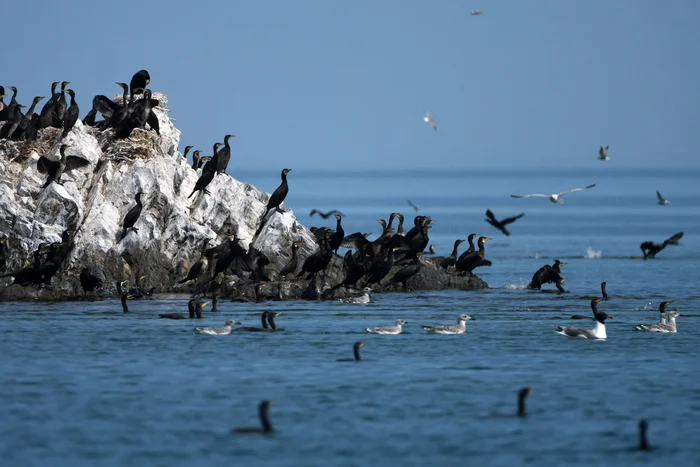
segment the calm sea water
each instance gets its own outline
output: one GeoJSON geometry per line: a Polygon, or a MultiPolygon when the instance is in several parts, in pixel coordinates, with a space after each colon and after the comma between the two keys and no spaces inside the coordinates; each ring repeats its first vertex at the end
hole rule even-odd
{"type": "MultiPolygon", "coordinates": [[[[376,219],[398,210],[413,219],[407,198],[436,220],[430,235],[440,254],[448,254],[454,240],[473,232],[491,236],[486,255],[494,266],[475,270],[491,285],[489,290],[376,295],[370,305],[304,302],[220,303],[218,313],[208,313],[202,322],[158,320],[158,312],[186,311],[186,297],[163,296],[156,300],[130,302],[131,313],[124,315],[117,300],[71,303],[0,303],[0,457],[2,465],[117,465],[288,465],[292,466],[417,465],[699,465],[700,399],[697,348],[700,331],[699,271],[700,193],[697,172],[627,172],[598,169],[567,172],[486,172],[315,173],[293,170],[288,203],[306,225],[333,225],[334,221],[307,217],[311,208],[342,210],[346,231],[379,232],[376,219]],[[552,332],[555,324],[582,324],[568,319],[571,314],[587,314],[590,308],[583,296],[597,294],[604,279],[612,299],[599,307],[613,316],[606,341],[571,340],[552,332]],[[256,326],[263,310],[284,311],[277,321],[284,331],[272,334],[243,333],[221,337],[192,335],[194,325],[221,325],[228,317],[256,326]],[[556,258],[565,261],[566,295],[523,290],[535,270],[556,258]],[[659,301],[672,299],[679,313],[677,335],[632,332],[632,325],[657,321],[659,301]],[[270,413],[276,432],[271,436],[231,436],[231,427],[257,425],[257,403],[262,399],[274,400],[270,413]],[[464,336],[436,336],[423,333],[420,324],[452,323],[463,312],[475,317],[464,336]],[[508,194],[559,191],[598,182],[596,189],[568,195],[563,206],[541,199],[515,200],[508,194]],[[655,260],[641,261],[638,245],[645,240],[659,242],[678,231],[686,232],[679,246],[668,246],[655,260]],[[526,212],[505,237],[482,220],[487,207],[500,218],[526,212]],[[364,334],[365,326],[390,325],[398,317],[410,322],[399,337],[364,334]],[[637,422],[648,418],[653,452],[637,453],[637,422]],[[514,418],[517,389],[532,386],[526,419],[514,418]],[[363,362],[336,362],[352,355],[351,345],[363,339],[363,362]],[[669,206],[656,206],[656,188],[674,203],[669,206]]],[[[269,192],[279,184],[278,173],[241,173],[238,177],[269,192]]]]}

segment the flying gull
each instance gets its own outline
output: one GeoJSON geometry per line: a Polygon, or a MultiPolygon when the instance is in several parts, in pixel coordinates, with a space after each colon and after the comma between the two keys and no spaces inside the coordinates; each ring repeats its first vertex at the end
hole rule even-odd
{"type": "Polygon", "coordinates": [[[656,193],[658,201],[657,204],[662,205],[666,205],[671,204],[671,202],[664,198],[658,190],[657,189],[656,193]]]}
{"type": "Polygon", "coordinates": [[[598,159],[602,161],[606,161],[610,160],[610,159],[607,154],[608,154],[608,150],[609,146],[605,145],[607,146],[604,148],[601,146],[599,150],[599,155],[598,159]]]}
{"type": "Polygon", "coordinates": [[[586,190],[596,186],[596,184],[592,184],[582,188],[576,188],[558,193],[549,195],[547,194],[537,194],[515,195],[511,195],[511,197],[516,198],[520,198],[539,197],[548,198],[552,203],[561,204],[564,202],[560,198],[569,193],[586,190]]]}
{"type": "Polygon", "coordinates": [[[430,124],[434,130],[434,131],[438,131],[437,130],[436,124],[429,111],[425,111],[424,121],[430,124]]]}

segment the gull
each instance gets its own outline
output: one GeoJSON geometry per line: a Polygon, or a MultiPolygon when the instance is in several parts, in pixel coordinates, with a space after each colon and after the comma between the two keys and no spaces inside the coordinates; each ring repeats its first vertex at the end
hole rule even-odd
{"type": "Polygon", "coordinates": [[[397,318],[395,326],[382,327],[366,328],[366,332],[381,334],[400,334],[402,330],[402,325],[406,324],[406,321],[397,318]]]}
{"type": "Polygon", "coordinates": [[[666,205],[671,204],[671,202],[664,198],[658,190],[657,189],[656,193],[658,201],[657,204],[662,205],[666,205]]]}
{"type": "Polygon", "coordinates": [[[605,145],[607,146],[604,148],[601,146],[599,150],[599,155],[598,159],[602,161],[606,161],[610,160],[610,159],[607,154],[608,154],[608,150],[609,146],[605,145]]]}
{"type": "Polygon", "coordinates": [[[512,198],[519,198],[540,197],[547,198],[553,203],[560,204],[564,203],[561,197],[569,193],[586,190],[596,186],[596,184],[592,184],[582,188],[576,188],[558,193],[549,195],[545,194],[537,194],[515,195],[511,195],[512,198]]]}
{"type": "Polygon", "coordinates": [[[231,332],[231,326],[237,324],[241,324],[234,320],[230,319],[225,322],[225,325],[222,327],[199,327],[195,328],[195,331],[200,334],[217,335],[229,335],[231,332]]]}
{"type": "Polygon", "coordinates": [[[425,111],[424,121],[431,124],[431,125],[436,132],[437,130],[436,124],[429,111],[425,111]]]}
{"type": "Polygon", "coordinates": [[[456,325],[423,326],[421,327],[429,333],[438,334],[461,334],[465,333],[466,329],[466,321],[473,319],[473,318],[465,314],[463,314],[458,317],[458,321],[456,325]]]}
{"type": "Polygon", "coordinates": [[[570,337],[577,337],[589,339],[606,339],[607,337],[605,325],[605,319],[612,319],[613,317],[597,310],[597,304],[604,299],[600,298],[596,298],[591,301],[591,307],[596,323],[596,327],[593,329],[587,329],[568,326],[555,326],[555,332],[570,337]]]}
{"type": "Polygon", "coordinates": [[[469,13],[473,16],[478,16],[483,14],[483,12],[481,11],[474,10],[469,13]]]}

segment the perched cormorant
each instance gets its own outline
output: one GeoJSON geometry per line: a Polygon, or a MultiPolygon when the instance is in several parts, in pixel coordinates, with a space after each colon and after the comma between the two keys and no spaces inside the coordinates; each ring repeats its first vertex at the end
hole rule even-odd
{"type": "Polygon", "coordinates": [[[304,262],[301,270],[296,277],[298,278],[305,274],[308,274],[306,278],[308,280],[312,278],[318,272],[325,270],[333,255],[329,245],[328,239],[324,237],[322,240],[319,250],[306,258],[304,262]]]}
{"type": "Polygon", "coordinates": [[[7,121],[4,123],[0,129],[0,138],[6,138],[10,139],[14,134],[19,127],[22,122],[25,118],[22,112],[22,110],[25,106],[19,104],[15,104],[17,105],[11,106],[7,121]]]}
{"type": "Polygon", "coordinates": [[[60,82],[53,82],[51,85],[51,91],[49,100],[45,103],[40,113],[39,122],[39,128],[45,128],[51,126],[53,119],[53,109],[56,103],[58,96],[56,89],[60,82]]]}
{"type": "Polygon", "coordinates": [[[478,250],[469,254],[457,263],[455,267],[456,271],[467,272],[472,273],[473,269],[483,266],[491,266],[492,263],[484,258],[485,252],[484,244],[488,241],[492,240],[491,238],[481,236],[477,242],[478,250]]]}
{"type": "Polygon", "coordinates": [[[564,200],[560,198],[569,193],[581,191],[589,189],[596,186],[596,184],[592,184],[581,188],[576,188],[558,193],[552,194],[537,194],[515,195],[511,195],[512,198],[518,198],[541,197],[548,198],[552,203],[559,204],[563,204],[564,200]]]}
{"type": "Polygon", "coordinates": [[[152,98],[152,94],[150,90],[146,89],[143,94],[143,98],[135,102],[130,103],[127,113],[126,118],[120,122],[115,127],[115,132],[114,136],[119,139],[128,138],[131,134],[133,130],[137,128],[144,129],[147,122],[159,135],[159,123],[157,117],[153,112],[152,108],[159,105],[159,101],[152,98]]]}
{"type": "Polygon", "coordinates": [[[232,329],[232,325],[241,324],[232,319],[228,319],[223,327],[199,327],[195,328],[195,331],[200,334],[215,335],[226,335],[230,334],[232,329]]]}
{"type": "Polygon", "coordinates": [[[137,232],[138,230],[135,225],[141,214],[142,210],[142,204],[141,199],[142,193],[140,190],[135,196],[136,205],[130,209],[126,215],[123,220],[123,229],[119,241],[120,242],[125,238],[128,232],[128,229],[131,229],[137,232]]]}
{"type": "Polygon", "coordinates": [[[359,341],[353,344],[353,352],[354,358],[352,359],[337,359],[336,361],[342,362],[361,361],[360,349],[363,345],[364,347],[364,342],[359,341]]]}
{"type": "Polygon", "coordinates": [[[42,155],[37,162],[37,168],[40,173],[47,174],[48,176],[42,188],[46,188],[53,181],[59,184],[62,184],[61,177],[65,171],[70,171],[88,165],[89,161],[79,156],[68,156],[65,150],[71,146],[66,144],[62,144],[59,149],[61,157],[60,161],[53,161],[42,155]]]}
{"type": "Polygon", "coordinates": [[[90,273],[89,268],[83,268],[81,272],[79,277],[81,285],[85,293],[89,292],[93,292],[97,288],[101,288],[103,285],[103,281],[98,277],[90,273]]]}
{"type": "Polygon", "coordinates": [[[187,159],[187,154],[188,154],[190,150],[194,148],[194,146],[190,145],[189,145],[185,147],[182,156],[186,161],[187,159]]]}
{"type": "Polygon", "coordinates": [[[216,165],[215,169],[218,175],[225,172],[229,163],[231,155],[231,148],[228,141],[236,136],[234,135],[227,134],[224,139],[224,147],[216,153],[216,165]]]}
{"type": "Polygon", "coordinates": [[[402,326],[408,323],[401,319],[397,319],[395,326],[381,327],[366,328],[366,332],[381,334],[389,334],[394,335],[402,333],[402,326]]]}
{"type": "Polygon", "coordinates": [[[407,281],[417,274],[420,269],[422,264],[419,258],[415,257],[412,262],[399,268],[389,279],[390,282],[400,282],[403,288],[407,290],[407,281]]]}
{"type": "Polygon", "coordinates": [[[455,325],[421,326],[422,328],[429,333],[438,334],[461,334],[465,333],[466,329],[466,321],[475,319],[465,314],[461,314],[458,318],[457,324],[455,325]]]}
{"type": "Polygon", "coordinates": [[[352,251],[347,251],[344,257],[344,266],[346,271],[346,275],[343,281],[336,285],[333,289],[336,289],[343,286],[355,287],[358,280],[362,278],[366,274],[367,270],[366,266],[361,262],[355,260],[352,251]]]}
{"type": "Polygon", "coordinates": [[[441,268],[446,269],[456,264],[457,258],[458,249],[459,245],[465,241],[464,239],[457,239],[454,244],[452,253],[448,257],[444,258],[437,257],[433,259],[441,268]]]}
{"type": "Polygon", "coordinates": [[[199,150],[195,150],[192,155],[192,168],[196,170],[199,168],[200,156],[201,151],[199,150]]]}
{"type": "Polygon", "coordinates": [[[261,425],[260,427],[250,427],[234,428],[232,431],[233,434],[268,434],[273,432],[273,428],[270,422],[268,417],[269,407],[272,402],[265,400],[259,404],[258,412],[261,425]]]}
{"type": "Polygon", "coordinates": [[[78,118],[79,114],[79,107],[77,102],[75,99],[75,92],[71,89],[65,90],[69,95],[71,99],[70,105],[65,112],[63,126],[62,138],[68,135],[71,130],[75,124],[78,118]]]}
{"type": "Polygon", "coordinates": [[[7,243],[7,237],[3,236],[1,237],[0,238],[0,271],[1,271],[5,268],[7,257],[8,250],[7,243]]]}
{"type": "Polygon", "coordinates": [[[104,117],[103,128],[111,128],[121,124],[127,119],[131,109],[131,105],[129,103],[128,94],[129,86],[125,83],[116,82],[116,84],[122,88],[122,101],[121,105],[117,104],[109,99],[109,98],[93,100],[93,106],[97,106],[97,108],[104,117]]]}
{"type": "Polygon", "coordinates": [[[131,100],[133,101],[133,94],[139,94],[144,93],[147,86],[150,82],[150,76],[147,70],[144,69],[137,72],[132,76],[129,87],[130,91],[131,100]]]}
{"type": "Polygon", "coordinates": [[[301,245],[301,241],[296,241],[292,243],[292,251],[291,258],[287,264],[281,269],[279,273],[279,277],[283,277],[289,274],[293,274],[295,272],[298,265],[298,250],[301,245]]]}
{"type": "Polygon", "coordinates": [[[336,210],[332,210],[325,213],[316,209],[312,209],[310,212],[309,216],[311,217],[315,214],[321,215],[320,216],[324,219],[326,219],[332,215],[337,214],[342,216],[345,215],[341,212],[336,210]]]}
{"type": "Polygon", "coordinates": [[[340,214],[335,214],[336,222],[337,220],[336,229],[330,239],[330,249],[337,253],[338,248],[342,245],[345,233],[343,228],[341,225],[341,219],[342,219],[340,214]]]}
{"type": "MultiPolygon", "coordinates": [[[[204,167],[200,176],[196,183],[192,193],[187,197],[190,198],[198,191],[202,191],[207,194],[210,194],[206,188],[211,182],[216,174],[216,167],[209,167],[213,164],[209,163],[204,166],[204,167]]],[[[215,155],[222,144],[221,143],[216,142],[213,147],[215,155]]]]}
{"type": "Polygon", "coordinates": [[[205,239],[202,245],[202,249],[201,254],[199,259],[189,270],[185,278],[177,282],[180,284],[183,284],[191,280],[195,280],[199,277],[201,273],[207,269],[208,265],[208,259],[205,254],[206,248],[209,242],[209,239],[205,239]]]}
{"type": "Polygon", "coordinates": [[[457,260],[457,263],[461,262],[467,256],[475,251],[475,246],[473,242],[474,239],[480,235],[476,233],[468,234],[467,241],[469,245],[468,249],[461,254],[457,260]]]}
{"type": "Polygon", "coordinates": [[[494,214],[488,208],[486,211],[486,216],[488,217],[485,221],[501,231],[505,236],[510,236],[510,233],[505,226],[508,224],[512,223],[524,216],[524,213],[514,216],[503,219],[501,221],[497,220],[494,214]]]}
{"type": "Polygon", "coordinates": [[[269,198],[265,214],[262,217],[263,221],[269,212],[273,209],[279,211],[279,207],[286,197],[288,193],[287,174],[292,170],[284,168],[281,173],[281,178],[282,182],[269,198]]]}
{"type": "Polygon", "coordinates": [[[614,318],[610,315],[598,311],[597,304],[602,301],[602,298],[596,298],[591,301],[591,307],[596,323],[596,327],[593,329],[586,329],[567,326],[555,326],[555,332],[570,337],[578,337],[590,339],[606,339],[607,337],[605,325],[605,320],[614,318]]]}
{"type": "Polygon", "coordinates": [[[64,123],[65,114],[67,106],[66,101],[65,93],[66,87],[70,82],[65,81],[61,83],[61,89],[59,93],[54,94],[55,103],[52,109],[52,121],[51,126],[57,128],[61,128],[64,123]]]}

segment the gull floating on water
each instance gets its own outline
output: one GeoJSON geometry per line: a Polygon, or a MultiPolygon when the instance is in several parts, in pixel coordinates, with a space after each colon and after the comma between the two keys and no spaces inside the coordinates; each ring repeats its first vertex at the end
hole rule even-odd
{"type": "Polygon", "coordinates": [[[599,155],[598,159],[602,161],[606,161],[610,160],[610,159],[607,154],[608,154],[608,150],[609,146],[605,145],[607,146],[604,148],[601,146],[599,150],[599,155]]]}
{"type": "Polygon", "coordinates": [[[673,309],[671,311],[661,314],[661,318],[659,323],[648,325],[641,324],[634,327],[633,330],[654,332],[669,333],[677,333],[677,327],[675,318],[681,315],[673,309]]]}
{"type": "Polygon", "coordinates": [[[515,195],[511,195],[512,198],[519,198],[540,197],[547,198],[553,203],[560,204],[564,203],[561,197],[569,193],[581,191],[589,189],[596,186],[596,184],[592,184],[582,188],[576,188],[558,193],[549,195],[547,194],[537,194],[515,195]]]}
{"type": "Polygon", "coordinates": [[[597,304],[604,299],[600,298],[596,298],[591,301],[591,307],[596,323],[596,327],[593,329],[586,329],[569,326],[555,326],[555,332],[570,337],[577,337],[589,339],[606,339],[607,337],[605,325],[605,319],[612,319],[613,317],[597,310],[597,304]]]}
{"type": "Polygon", "coordinates": [[[434,131],[438,131],[437,130],[436,124],[429,111],[425,111],[424,121],[430,124],[434,130],[434,131]]]}
{"type": "Polygon", "coordinates": [[[366,332],[381,334],[390,334],[394,335],[402,333],[402,325],[406,324],[406,321],[397,318],[395,326],[366,328],[366,332]]]}
{"type": "Polygon", "coordinates": [[[472,320],[473,318],[465,314],[463,314],[458,317],[457,325],[424,326],[421,327],[429,333],[442,334],[460,334],[465,333],[466,329],[466,320],[472,320]]]}
{"type": "Polygon", "coordinates": [[[664,198],[658,190],[657,189],[656,193],[658,201],[657,204],[662,205],[667,205],[671,204],[671,202],[664,198]]]}
{"type": "Polygon", "coordinates": [[[232,329],[232,325],[241,324],[236,321],[231,319],[226,321],[224,327],[199,327],[195,328],[195,331],[201,334],[214,335],[226,335],[230,334],[232,329]]]}

